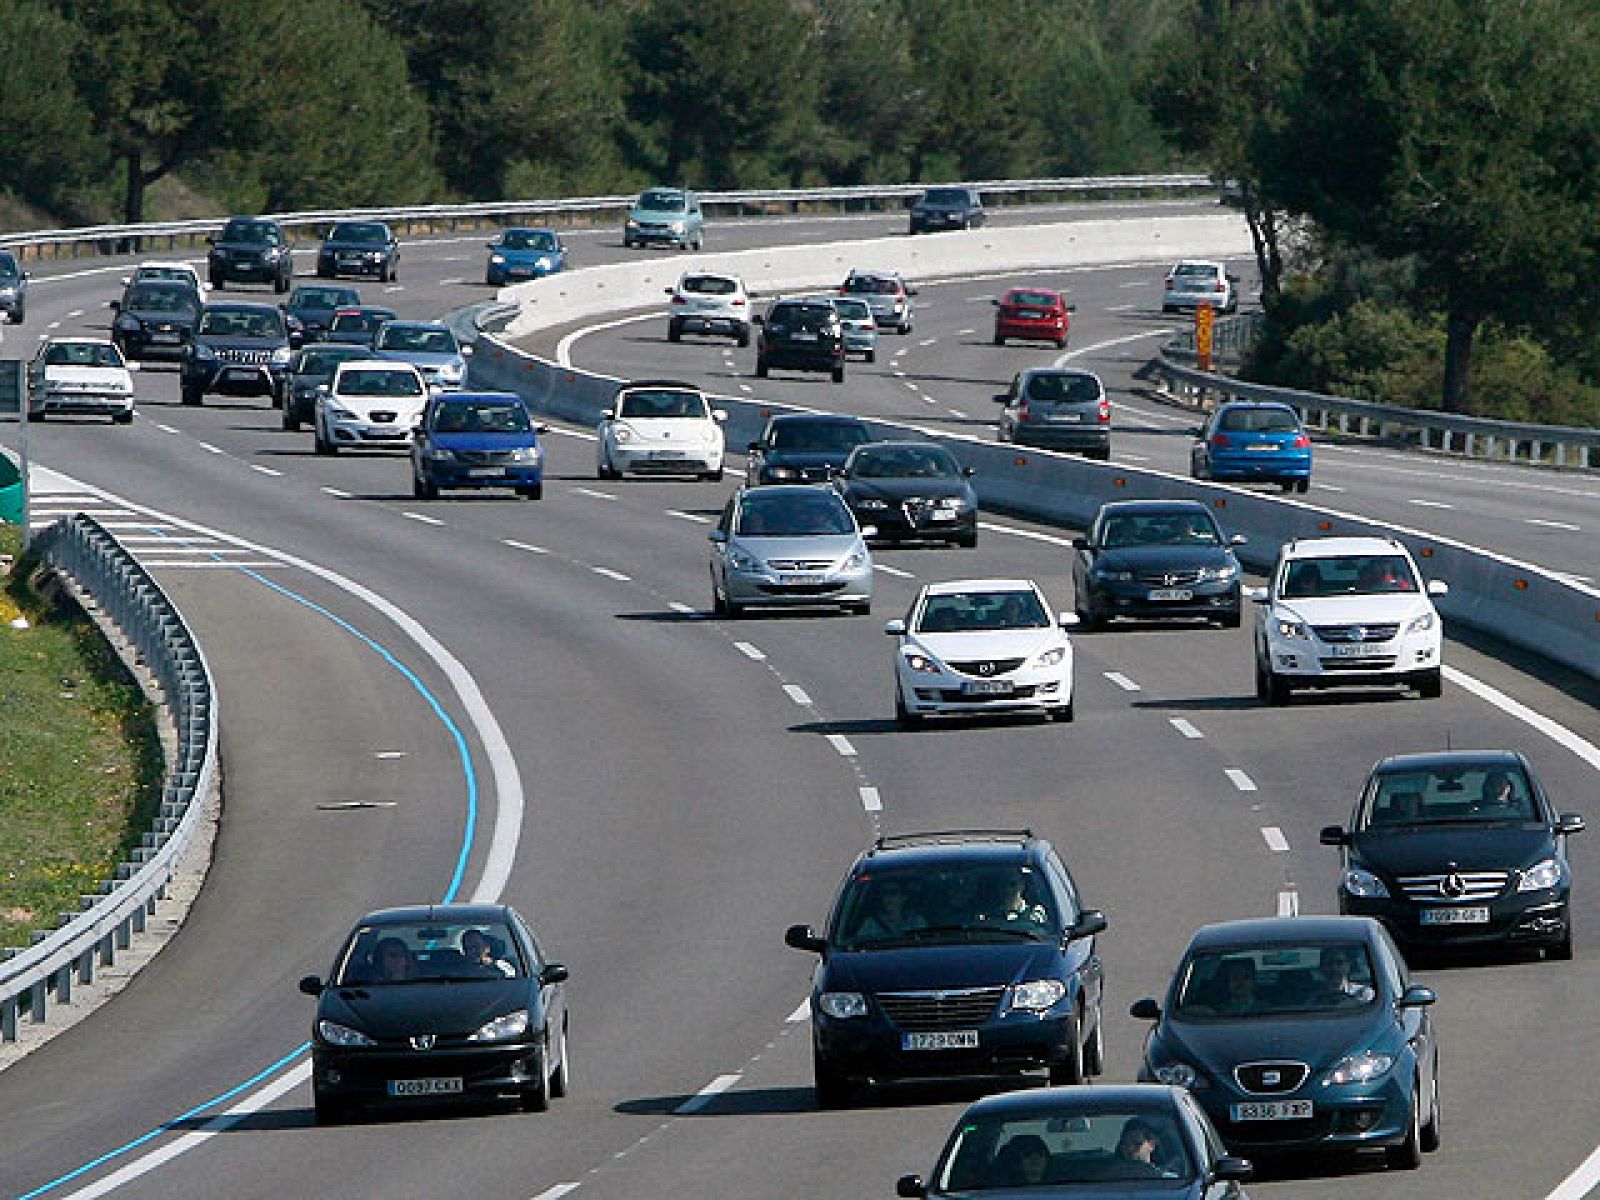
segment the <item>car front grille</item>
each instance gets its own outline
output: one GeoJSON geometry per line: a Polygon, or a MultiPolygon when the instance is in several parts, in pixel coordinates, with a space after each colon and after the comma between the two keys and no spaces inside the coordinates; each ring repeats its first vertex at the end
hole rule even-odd
{"type": "Polygon", "coordinates": [[[1249,1093],[1260,1095],[1272,1095],[1292,1092],[1299,1088],[1309,1074],[1308,1064],[1292,1061],[1263,1061],[1238,1065],[1234,1070],[1234,1077],[1240,1088],[1249,1093]]]}
{"type": "Polygon", "coordinates": [[[948,664],[951,669],[962,674],[982,678],[988,678],[1006,675],[1020,668],[1027,659],[1021,658],[993,660],[992,659],[952,662],[948,664]]]}
{"type": "Polygon", "coordinates": [[[1135,574],[1137,581],[1146,585],[1168,587],[1193,585],[1201,582],[1202,574],[1199,569],[1187,569],[1189,570],[1145,572],[1135,574]]]}
{"type": "Polygon", "coordinates": [[[776,570],[786,572],[824,573],[832,570],[834,565],[832,560],[798,560],[770,559],[769,566],[776,570]]]}
{"type": "Polygon", "coordinates": [[[457,461],[465,465],[506,465],[516,461],[516,452],[512,450],[463,450],[456,452],[457,461]]]}
{"type": "Polygon", "coordinates": [[[1313,626],[1315,634],[1321,641],[1332,644],[1372,643],[1391,640],[1397,636],[1399,629],[1398,623],[1386,623],[1384,624],[1319,626],[1313,626]]]}
{"type": "Polygon", "coordinates": [[[994,1011],[1005,992],[1004,985],[969,989],[892,993],[880,993],[877,998],[881,1008],[892,1023],[904,1030],[947,1030],[973,1027],[984,1023],[994,1011]]]}
{"type": "Polygon", "coordinates": [[[1383,671],[1392,670],[1398,660],[1392,654],[1379,658],[1329,658],[1317,659],[1322,665],[1322,669],[1330,674],[1345,671],[1358,675],[1364,672],[1383,671]]]}
{"type": "Polygon", "coordinates": [[[1407,899],[1426,904],[1444,904],[1486,901],[1499,895],[1507,885],[1510,873],[1503,871],[1478,871],[1429,874],[1399,877],[1398,882],[1407,899]]]}

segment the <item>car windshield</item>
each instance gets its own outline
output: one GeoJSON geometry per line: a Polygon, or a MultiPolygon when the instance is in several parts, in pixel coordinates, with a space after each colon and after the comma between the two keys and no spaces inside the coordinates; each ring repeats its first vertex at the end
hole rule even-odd
{"type": "Polygon", "coordinates": [[[528,978],[528,968],[506,924],[491,920],[468,923],[380,924],[356,928],[340,953],[330,982],[338,987],[528,978]]]}
{"type": "Polygon", "coordinates": [[[423,394],[423,386],[413,371],[370,368],[344,370],[339,374],[336,389],[342,396],[412,397],[423,394]]]}
{"type": "Polygon", "coordinates": [[[1093,376],[1072,372],[1040,372],[1028,376],[1023,393],[1029,402],[1044,404],[1077,404],[1098,402],[1102,395],[1100,384],[1093,376]]]}
{"type": "Polygon", "coordinates": [[[850,422],[828,421],[816,422],[796,421],[775,424],[772,428],[770,443],[775,450],[809,452],[833,452],[846,451],[870,441],[870,435],[863,426],[850,422]]]}
{"type": "Polygon", "coordinates": [[[14,278],[20,276],[20,269],[14,256],[8,253],[0,253],[0,278],[14,278]]]}
{"type": "MultiPolygon", "coordinates": [[[[192,285],[196,276],[186,267],[157,265],[142,265],[135,270],[133,278],[135,281],[150,280],[162,280],[186,282],[192,285]]],[[[0,267],[1,274],[4,267],[0,267]]]]}
{"type": "Polygon", "coordinates": [[[839,298],[833,302],[834,308],[843,319],[854,321],[873,321],[871,309],[867,302],[863,301],[844,298],[839,298]]]}
{"type": "Polygon", "coordinates": [[[1323,1013],[1362,1007],[1375,1002],[1374,974],[1366,946],[1358,941],[1204,949],[1194,952],[1179,969],[1180,984],[1173,1015],[1183,1018],[1250,1018],[1284,1014],[1323,1013]]]}
{"type": "Polygon", "coordinates": [[[969,942],[1051,941],[1061,937],[1062,929],[1056,907],[1043,881],[1029,865],[958,864],[943,867],[864,872],[852,879],[840,898],[831,942],[840,951],[863,951],[907,944],[969,942]]]}
{"type": "Polygon", "coordinates": [[[1097,1100],[1064,1107],[1041,1102],[1037,1108],[965,1118],[946,1148],[933,1182],[941,1194],[1044,1188],[1057,1195],[1064,1185],[1130,1182],[1145,1180],[1193,1181],[1196,1171],[1192,1156],[1169,1108],[1097,1100]]]}
{"type": "Polygon", "coordinates": [[[526,409],[522,405],[499,402],[452,401],[439,404],[434,411],[432,426],[436,432],[445,433],[528,433],[533,427],[526,409]]]}
{"type": "Polygon", "coordinates": [[[387,320],[391,319],[392,314],[380,312],[339,312],[334,315],[330,327],[335,332],[371,332],[387,320]]]}
{"type": "Polygon", "coordinates": [[[341,287],[329,287],[308,286],[295,289],[289,301],[289,308],[294,309],[330,309],[359,302],[359,296],[353,289],[341,287]]]}
{"type": "Polygon", "coordinates": [[[300,351],[293,373],[300,375],[331,377],[340,364],[367,356],[366,351],[359,347],[345,347],[320,345],[300,351]]]}
{"type": "Polygon", "coordinates": [[[1380,772],[1369,785],[1356,827],[1363,829],[1381,829],[1402,826],[1515,823],[1526,823],[1539,820],[1530,783],[1520,766],[1495,763],[1441,765],[1434,768],[1380,772]]]}
{"type": "Polygon", "coordinates": [[[1281,407],[1228,407],[1220,413],[1217,422],[1217,428],[1226,432],[1297,433],[1302,429],[1300,422],[1293,410],[1281,407]]]}
{"type": "Polygon", "coordinates": [[[963,189],[953,188],[931,188],[926,191],[923,200],[924,205],[931,207],[964,207],[968,201],[967,193],[963,189]]]}
{"type": "Polygon", "coordinates": [[[455,354],[459,350],[453,333],[447,328],[423,328],[386,324],[375,343],[379,349],[436,354],[455,354]]]}
{"type": "Polygon", "coordinates": [[[46,350],[44,362],[49,365],[120,368],[126,365],[115,345],[90,342],[55,342],[46,350]]]}
{"type": "Polygon", "coordinates": [[[329,240],[356,244],[373,245],[385,244],[388,239],[388,232],[383,224],[362,222],[336,225],[330,233],[329,240]]]}
{"type": "Polygon", "coordinates": [[[257,222],[233,222],[225,228],[220,240],[227,242],[254,244],[272,244],[278,241],[276,230],[272,226],[257,222]]]}
{"type": "Polygon", "coordinates": [[[556,247],[556,237],[552,232],[536,230],[508,230],[502,235],[501,243],[504,248],[511,249],[541,251],[553,251],[556,247]]]}
{"type": "Polygon", "coordinates": [[[1417,592],[1418,584],[1409,562],[1404,556],[1396,554],[1373,554],[1322,557],[1292,560],[1284,573],[1280,595],[1287,599],[1417,592]]]}
{"type": "Polygon", "coordinates": [[[1211,264],[1187,263],[1180,263],[1173,270],[1174,277],[1185,282],[1192,282],[1200,280],[1214,281],[1220,273],[1216,266],[1211,264]]]}
{"type": "Polygon", "coordinates": [[[855,275],[848,277],[842,289],[847,293],[874,295],[892,295],[898,293],[900,289],[898,281],[885,277],[861,275],[855,275]]]}
{"type": "Polygon", "coordinates": [[[916,631],[926,633],[979,632],[1050,628],[1050,616],[1032,589],[999,591],[942,592],[928,595],[915,625],[916,631]]]}
{"type": "Polygon", "coordinates": [[[634,419],[707,418],[706,403],[700,393],[681,390],[628,391],[619,398],[617,412],[619,418],[634,419]]]}
{"type": "Polygon", "coordinates": [[[682,291],[706,295],[733,295],[739,290],[739,281],[733,278],[710,275],[684,277],[679,286],[682,291]]]}
{"type": "Polygon", "coordinates": [[[203,309],[196,329],[199,334],[217,337],[228,337],[244,339],[281,339],[285,336],[282,315],[276,310],[221,309],[203,309]]]}
{"type": "Polygon", "coordinates": [[[852,455],[847,471],[848,475],[857,478],[953,478],[961,475],[961,469],[951,454],[941,447],[863,446],[852,455]]]}
{"type": "Polygon", "coordinates": [[[820,489],[801,494],[792,492],[776,493],[767,489],[759,489],[745,495],[741,500],[736,521],[736,530],[739,535],[749,537],[792,537],[849,535],[856,532],[856,527],[848,509],[835,491],[820,489]]]}
{"type": "Polygon", "coordinates": [[[686,208],[686,197],[682,192],[667,190],[649,190],[640,196],[637,207],[643,210],[670,212],[683,212],[686,208]]]}
{"type": "Polygon", "coordinates": [[[1151,545],[1170,546],[1217,546],[1222,542],[1209,515],[1203,512],[1172,512],[1174,513],[1126,514],[1108,516],[1101,527],[1100,544],[1103,548],[1112,549],[1151,545]]]}
{"type": "Polygon", "coordinates": [[[1026,291],[1019,290],[1009,293],[1004,302],[1014,307],[1041,308],[1054,308],[1059,302],[1059,297],[1053,293],[1038,291],[1026,291]]]}
{"type": "Polygon", "coordinates": [[[182,285],[168,286],[157,283],[129,287],[123,308],[147,312],[194,313],[198,307],[193,289],[182,285]]]}

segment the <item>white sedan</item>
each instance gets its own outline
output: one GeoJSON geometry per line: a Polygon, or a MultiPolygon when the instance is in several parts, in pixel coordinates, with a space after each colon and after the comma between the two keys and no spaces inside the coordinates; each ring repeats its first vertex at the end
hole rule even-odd
{"type": "Polygon", "coordinates": [[[902,728],[910,728],[934,714],[1043,713],[1059,721],[1073,721],[1073,650],[1065,629],[1078,623],[1075,613],[1054,613],[1037,583],[1023,579],[953,580],[924,586],[905,620],[888,621],[884,631],[898,640],[896,659],[896,719],[902,728]]]}
{"type": "Polygon", "coordinates": [[[343,449],[382,448],[408,450],[430,394],[422,373],[413,364],[392,360],[360,359],[339,363],[329,384],[318,387],[313,421],[315,453],[332,456],[343,449]]]}
{"type": "Polygon", "coordinates": [[[135,389],[132,373],[138,365],[127,363],[117,346],[105,338],[65,337],[45,339],[28,368],[28,421],[43,421],[47,414],[86,415],[106,415],[119,425],[132,423],[135,407],[135,389]]]}
{"type": "Polygon", "coordinates": [[[612,406],[604,410],[597,431],[597,476],[611,481],[629,474],[690,474],[714,481],[722,479],[725,442],[722,425],[727,419],[727,411],[712,408],[704,394],[692,384],[666,380],[629,382],[619,388],[612,406]]]}

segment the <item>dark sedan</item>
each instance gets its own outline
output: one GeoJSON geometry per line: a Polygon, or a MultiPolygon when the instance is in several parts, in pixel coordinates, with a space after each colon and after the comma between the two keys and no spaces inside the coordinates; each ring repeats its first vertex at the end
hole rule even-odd
{"type": "Polygon", "coordinates": [[[1241,570],[1231,547],[1245,542],[1243,535],[1225,537],[1207,506],[1196,501],[1174,500],[1111,501],[1100,508],[1086,536],[1074,539],[1073,577],[1075,588],[1075,608],[1083,627],[1092,628],[1117,617],[1197,617],[1215,621],[1228,628],[1241,625],[1241,570]]]}
{"type": "Polygon", "coordinates": [[[873,442],[853,449],[834,482],[862,526],[875,526],[877,539],[900,541],[944,541],[971,548],[977,541],[977,498],[969,480],[973,470],[962,467],[946,449],[932,442],[873,442]]]}
{"type": "Polygon", "coordinates": [[[1407,949],[1497,947],[1542,948],[1551,959],[1572,958],[1571,872],[1565,838],[1586,828],[1582,816],[1556,811],[1524,755],[1509,751],[1454,751],[1388,757],[1373,766],[1347,828],[1329,825],[1320,840],[1341,849],[1340,911],[1378,918],[1407,949]]]}
{"type": "Polygon", "coordinates": [[[359,292],[354,287],[332,284],[309,284],[295,288],[284,306],[285,313],[299,321],[307,341],[317,341],[325,337],[334,314],[339,309],[359,306],[362,302],[359,292]]]}
{"type": "Polygon", "coordinates": [[[970,1105],[958,1119],[928,1179],[911,1174],[898,1180],[897,1195],[915,1200],[927,1197],[964,1197],[974,1193],[1023,1194],[1040,1200],[1088,1194],[1105,1200],[1157,1196],[1170,1200],[1245,1200],[1238,1183],[1253,1174],[1250,1161],[1222,1153],[1216,1132],[1193,1096],[1182,1088],[1135,1084],[1033,1090],[986,1097],[970,1105]]]}
{"type": "Polygon", "coordinates": [[[300,980],[300,991],[319,1000],[312,1032],[312,1085],[318,1123],[338,1123],[361,1103],[416,1104],[468,1099],[516,1098],[529,1111],[542,1111],[568,1091],[566,966],[548,960],[524,918],[508,906],[459,904],[386,909],[363,916],[342,944],[326,981],[313,975],[300,980]]]}
{"type": "Polygon", "coordinates": [[[370,350],[358,344],[314,343],[299,350],[292,359],[288,370],[278,381],[278,390],[275,402],[282,410],[282,428],[287,431],[298,431],[302,425],[313,422],[319,388],[329,385],[340,363],[370,358],[370,350]]]}
{"type": "Polygon", "coordinates": [[[857,417],[804,413],[787,413],[770,417],[760,439],[748,445],[747,478],[750,484],[816,482],[828,480],[839,470],[856,447],[872,441],[871,432],[864,422],[857,417]]]}
{"type": "Polygon", "coordinates": [[[979,228],[987,223],[986,214],[979,192],[976,188],[960,186],[945,186],[928,188],[912,205],[909,212],[909,234],[947,230],[962,230],[979,228]]]}
{"type": "Polygon", "coordinates": [[[1429,1008],[1436,1000],[1432,990],[1412,982],[1405,961],[1384,928],[1372,919],[1348,916],[1298,917],[1233,921],[1204,927],[1193,936],[1171,982],[1164,1010],[1153,998],[1138,1001],[1131,1015],[1154,1022],[1138,1077],[1187,1088],[1198,1100],[1230,1149],[1255,1155],[1313,1150],[1353,1152],[1383,1148],[1389,1167],[1413,1170],[1440,1142],[1438,1051],[1429,1008]]]}
{"type": "Polygon", "coordinates": [[[158,280],[140,280],[129,285],[121,299],[111,304],[116,315],[112,323],[112,337],[126,358],[141,360],[163,359],[179,360],[193,337],[201,306],[198,294],[192,286],[178,282],[158,280]]]}
{"type": "Polygon", "coordinates": [[[316,271],[319,277],[328,278],[348,274],[373,276],[380,281],[391,282],[397,278],[400,255],[399,242],[386,223],[374,221],[344,221],[333,226],[318,251],[316,271]]]}
{"type": "Polygon", "coordinates": [[[357,344],[371,349],[381,325],[397,318],[396,310],[387,307],[368,305],[357,305],[335,310],[323,339],[327,342],[357,344]]]}

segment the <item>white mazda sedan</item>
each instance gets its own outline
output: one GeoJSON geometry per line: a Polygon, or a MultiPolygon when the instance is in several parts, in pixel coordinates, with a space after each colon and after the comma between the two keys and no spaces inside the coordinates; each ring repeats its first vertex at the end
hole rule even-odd
{"type": "Polygon", "coordinates": [[[923,586],[905,620],[888,621],[884,632],[896,638],[896,720],[903,729],[913,727],[932,714],[1042,713],[1058,721],[1073,721],[1073,651],[1066,629],[1078,622],[1075,613],[1053,611],[1038,584],[1026,579],[953,580],[923,586]]]}
{"type": "Polygon", "coordinates": [[[1273,705],[1286,704],[1293,689],[1395,683],[1414,687],[1424,699],[1441,693],[1442,622],[1430,598],[1447,594],[1444,580],[1423,581],[1415,562],[1400,541],[1381,537],[1327,537],[1294,540],[1282,548],[1268,588],[1247,589],[1246,596],[1259,605],[1255,641],[1255,678],[1258,697],[1273,705]]]}

